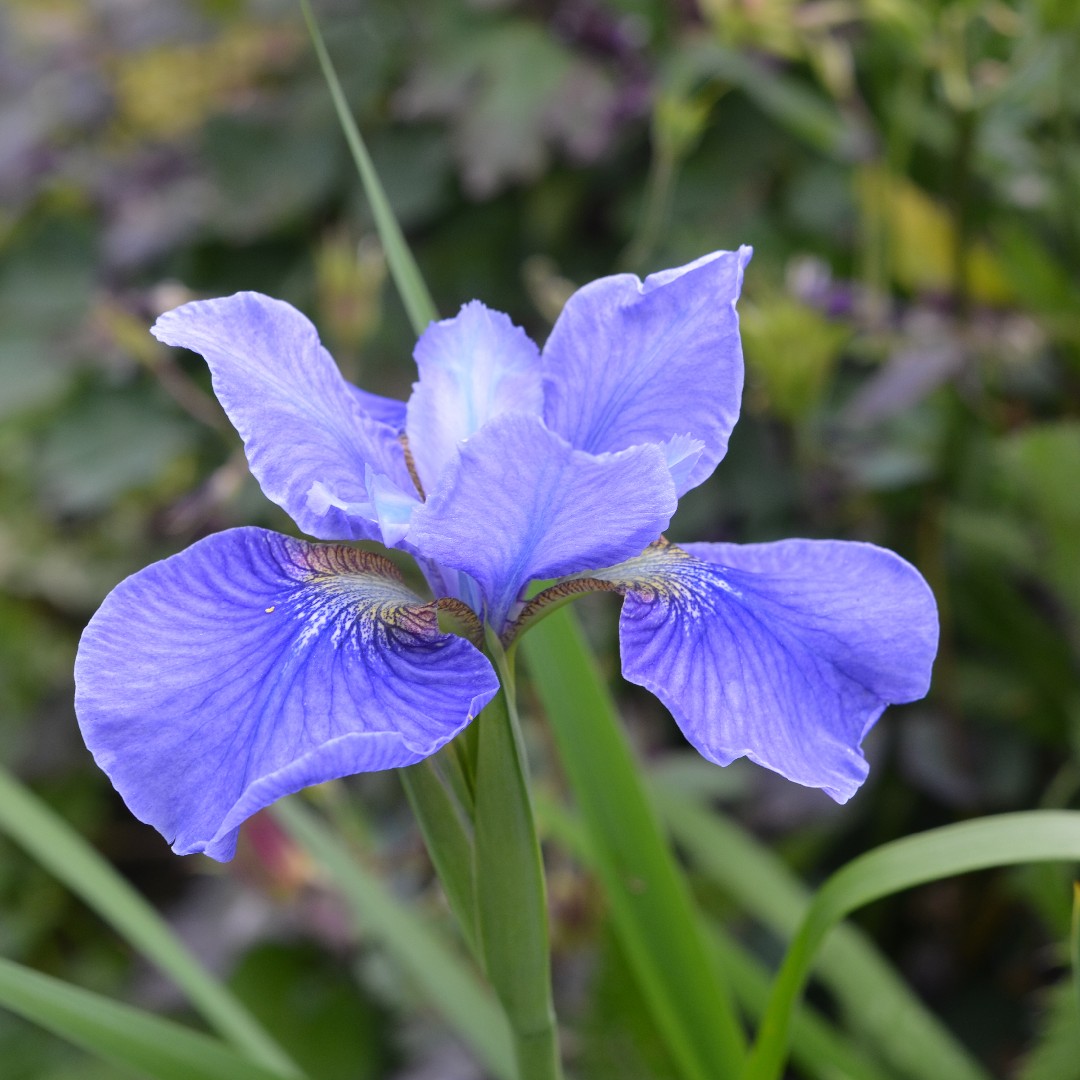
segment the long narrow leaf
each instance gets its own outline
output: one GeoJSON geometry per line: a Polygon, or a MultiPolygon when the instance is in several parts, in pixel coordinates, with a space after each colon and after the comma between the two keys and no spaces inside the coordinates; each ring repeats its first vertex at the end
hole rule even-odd
{"type": "Polygon", "coordinates": [[[1070,954],[1077,1008],[1080,1009],[1080,882],[1073,882],[1073,908],[1070,939],[1070,954]]]}
{"type": "Polygon", "coordinates": [[[414,330],[419,335],[437,316],[437,311],[392,210],[367,148],[354,120],[320,30],[314,17],[308,0],[299,0],[322,72],[332,98],[339,122],[351,152],[374,216],[389,267],[414,330]]]}
{"type": "Polygon", "coordinates": [[[298,799],[290,798],[276,804],[272,811],[285,828],[310,855],[329,872],[366,932],[379,940],[426,993],[430,1001],[493,1074],[503,1080],[513,1080],[516,1075],[512,1046],[504,1014],[473,970],[432,929],[391,894],[377,877],[368,871],[298,799]]]}
{"type": "Polygon", "coordinates": [[[424,838],[426,847],[462,933],[473,955],[477,955],[476,924],[476,902],[474,872],[474,842],[461,808],[438,774],[434,759],[427,759],[398,773],[424,838]]]}
{"type": "Polygon", "coordinates": [[[478,938],[482,946],[486,974],[503,1005],[513,1033],[518,1069],[523,1080],[562,1077],[551,989],[549,933],[543,862],[535,827],[526,764],[513,700],[514,682],[504,658],[496,657],[503,688],[477,717],[478,739],[476,775],[475,864],[478,938]]]}
{"type": "Polygon", "coordinates": [[[743,1075],[744,1080],[778,1080],[787,1054],[788,1035],[791,1016],[826,934],[846,915],[872,901],[916,885],[980,869],[1045,861],[1080,860],[1080,811],[1030,811],[1003,815],[948,826],[886,844],[850,862],[830,878],[818,892],[799,931],[789,949],[774,986],[772,998],[752,1054],[743,1075]]]}
{"type": "MultiPolygon", "coordinates": [[[[792,1030],[793,1057],[808,1076],[824,1080],[894,1080],[894,1074],[868,1059],[812,1008],[804,1006],[796,1015],[792,1030]]],[[[751,1016],[757,1018],[764,1012],[769,999],[770,975],[763,964],[718,925],[710,927],[713,946],[728,977],[735,995],[751,1016]]],[[[589,845],[580,822],[561,805],[542,797],[536,797],[537,814],[544,832],[592,870],[598,870],[596,856],[589,845]]]]}
{"type": "Polygon", "coordinates": [[[301,1071],[241,1003],[217,981],[182,944],[156,912],[74,829],[0,766],[0,829],[97,913],[146,958],[168,975],[182,990],[211,1026],[250,1058],[288,1076],[301,1077],[301,1071]]]}
{"type": "Polygon", "coordinates": [[[546,713],[596,857],[597,868],[610,904],[614,927],[645,999],[683,1077],[704,1080],[736,1074],[744,1057],[742,1035],[730,996],[721,981],[694,904],[667,845],[607,693],[571,611],[565,609],[552,614],[522,637],[521,646],[546,713]]]}
{"type": "MultiPolygon", "coordinates": [[[[895,1074],[868,1058],[813,1009],[803,1006],[794,1015],[791,1029],[792,1057],[805,1075],[823,1080],[834,1080],[839,1077],[849,1080],[892,1080],[895,1074]]],[[[739,1000],[753,1017],[759,1018],[767,1008],[771,983],[771,974],[763,964],[716,925],[713,929],[713,943],[739,1000]]]]}
{"type": "MultiPolygon", "coordinates": [[[[848,1022],[898,1071],[914,1080],[989,1080],[988,1074],[904,983],[868,938],[856,928],[844,925],[834,930],[820,952],[818,975],[836,997],[848,1022]]],[[[694,866],[743,909],[786,941],[795,934],[810,904],[813,895],[776,856],[735,823],[705,808],[675,783],[657,777],[652,789],[664,821],[694,866]]]]}
{"type": "Polygon", "coordinates": [[[281,1080],[286,1074],[252,1062],[216,1040],[160,1018],[4,959],[0,959],[0,1006],[7,1009],[102,1058],[129,1067],[156,1080],[281,1080]]]}

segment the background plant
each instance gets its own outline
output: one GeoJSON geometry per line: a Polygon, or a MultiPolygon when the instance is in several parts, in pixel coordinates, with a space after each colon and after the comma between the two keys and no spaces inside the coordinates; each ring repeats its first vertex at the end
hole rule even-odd
{"type": "MultiPolygon", "coordinates": [[[[572,284],[624,267],[677,265],[713,246],[757,246],[742,312],[752,380],[724,471],[685,502],[672,534],[744,541],[790,535],[862,537],[900,550],[929,576],[942,606],[944,637],[932,697],[891,712],[870,741],[873,781],[839,812],[820,797],[739,767],[724,772],[691,761],[654,704],[625,686],[620,708],[661,790],[693,791],[674,809],[656,797],[685,848],[701,905],[732,937],[747,1002],[802,903],[797,879],[813,884],[853,855],[923,828],[998,811],[1076,805],[1079,617],[1076,38],[1068,3],[371,4],[319,8],[332,55],[397,215],[443,313],[478,295],[542,337],[572,284]],[[719,820],[700,808],[716,799],[781,858],[756,847],[754,891],[716,865],[719,820]]],[[[200,535],[240,522],[289,527],[256,492],[200,367],[165,352],[145,333],[150,320],[188,295],[258,287],[316,315],[330,347],[367,385],[405,397],[412,339],[302,25],[292,5],[11,2],[0,12],[4,104],[0,166],[0,749],[202,951],[313,1076],[402,1075],[431,1060],[470,1076],[474,1046],[429,1022],[431,1000],[450,1000],[445,985],[426,986],[368,909],[355,927],[314,863],[269,818],[249,829],[242,861],[224,875],[177,860],[117,805],[79,745],[70,708],[70,663],[79,629],[111,583],[200,535]]],[[[1064,873],[1053,866],[951,879],[870,907],[861,927],[972,1053],[955,1050],[955,1073],[1064,1078],[1076,1075],[1076,1037],[1065,989],[1059,990],[1071,899],[1064,873]]],[[[670,1045],[626,974],[626,946],[609,928],[610,891],[569,809],[550,728],[527,728],[548,811],[550,887],[555,910],[557,990],[580,1037],[581,1076],[671,1076],[670,1045]]],[[[6,958],[192,1022],[185,1005],[91,911],[9,839],[0,860],[0,950],[6,958]]],[[[367,777],[321,795],[323,808],[380,879],[439,925],[443,909],[394,777],[367,777]]],[[[839,1055],[848,1075],[920,1075],[851,981],[852,959],[823,960],[821,986],[840,1028],[813,1029],[839,1055]]],[[[13,1077],[87,1076],[94,1067],[61,1042],[0,1015],[0,1042],[13,1077]]],[[[601,600],[578,609],[608,674],[614,673],[614,607],[601,600]]],[[[834,948],[854,950],[856,976],[890,1001],[879,954],[864,936],[834,948]]]]}

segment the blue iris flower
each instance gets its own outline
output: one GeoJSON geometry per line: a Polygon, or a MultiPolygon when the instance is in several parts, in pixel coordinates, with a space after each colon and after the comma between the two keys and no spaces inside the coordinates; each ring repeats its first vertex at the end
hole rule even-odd
{"type": "Polygon", "coordinates": [[[131,576],[111,593],[84,632],[77,661],[77,710],[85,741],[134,814],[162,832],[177,851],[230,859],[241,821],[286,793],[339,776],[414,764],[451,741],[498,691],[498,681],[488,658],[467,639],[439,631],[436,605],[412,593],[389,560],[348,543],[375,540],[414,555],[434,594],[468,606],[498,635],[512,633],[530,582],[562,577],[624,594],[620,631],[623,674],[662,699],[692,745],[722,766],[742,756],[845,802],[868,772],[859,743],[888,703],[915,700],[926,692],[937,639],[936,605],[922,577],[902,558],[865,543],[795,540],[764,544],[670,544],[660,539],[681,495],[706,480],[725,453],[739,409],[744,369],[735,306],[750,250],[743,247],[645,278],[621,274],[594,281],[570,297],[542,352],[504,315],[475,302],[425,330],[414,351],[420,375],[407,405],[361,391],[344,381],[308,320],[287,304],[255,293],[190,303],[162,316],[152,330],[161,341],[202,353],[261,487],[317,544],[254,528],[225,530],[131,576]]]}

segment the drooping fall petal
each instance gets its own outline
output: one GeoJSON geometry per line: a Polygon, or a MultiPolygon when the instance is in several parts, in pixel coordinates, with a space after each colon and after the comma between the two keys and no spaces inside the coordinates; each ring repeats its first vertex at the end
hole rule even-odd
{"type": "Polygon", "coordinates": [[[589,576],[614,584],[625,596],[619,629],[624,677],[651,690],[665,703],[690,742],[708,759],[724,766],[742,755],[803,785],[821,788],[839,802],[847,801],[866,777],[867,765],[859,748],[865,734],[888,704],[917,700],[927,692],[939,632],[933,596],[919,572],[895,554],[867,543],[791,540],[765,544],[653,545],[640,557],[589,576]]]}
{"type": "Polygon", "coordinates": [[[411,593],[392,564],[381,556],[338,545],[310,544],[261,529],[243,528],[216,534],[122,582],[107,598],[84,632],[76,664],[76,709],[86,744],[135,815],[163,833],[178,853],[204,852],[220,860],[231,858],[239,825],[253,813],[284,795],[333,778],[412,764],[436,752],[469,722],[496,692],[499,683],[487,659],[466,640],[439,632],[434,608],[411,593]]]}

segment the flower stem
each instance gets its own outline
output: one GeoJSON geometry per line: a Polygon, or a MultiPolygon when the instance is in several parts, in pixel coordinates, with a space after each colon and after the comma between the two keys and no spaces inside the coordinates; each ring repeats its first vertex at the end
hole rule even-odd
{"type": "Polygon", "coordinates": [[[491,652],[502,681],[502,690],[478,718],[475,824],[475,876],[478,935],[486,973],[507,1014],[513,1035],[520,1080],[561,1080],[562,1075],[551,990],[547,908],[541,853],[534,823],[519,725],[515,707],[512,664],[497,642],[491,642],[491,652]]]}

